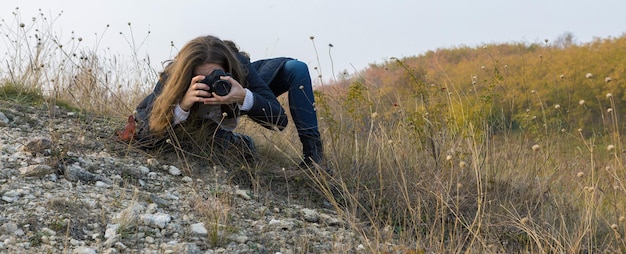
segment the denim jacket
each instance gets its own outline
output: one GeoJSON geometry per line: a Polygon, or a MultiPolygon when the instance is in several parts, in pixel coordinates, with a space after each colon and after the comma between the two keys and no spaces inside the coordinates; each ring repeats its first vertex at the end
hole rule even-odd
{"type": "MultiPolygon", "coordinates": [[[[248,111],[241,111],[241,115],[246,115],[255,122],[266,128],[282,130],[288,125],[288,119],[284,109],[277,100],[277,97],[267,84],[271,83],[285,62],[293,59],[284,57],[259,60],[251,63],[248,58],[238,53],[238,59],[242,65],[248,68],[248,76],[246,77],[248,85],[247,89],[252,92],[254,100],[253,106],[248,111]]],[[[156,98],[163,91],[163,82],[160,80],[156,85],[152,93],[145,97],[136,108],[134,115],[137,124],[137,128],[135,134],[135,139],[139,145],[152,146],[160,141],[165,137],[157,137],[149,130],[149,119],[153,104],[156,98]]],[[[162,75],[161,79],[166,78],[162,75]]]]}

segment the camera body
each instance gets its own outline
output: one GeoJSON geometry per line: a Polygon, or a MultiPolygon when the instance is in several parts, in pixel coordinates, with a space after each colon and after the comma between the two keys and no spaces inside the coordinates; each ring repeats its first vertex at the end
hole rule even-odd
{"type": "Polygon", "coordinates": [[[232,86],[230,82],[220,79],[220,77],[225,76],[230,76],[230,74],[226,73],[222,70],[217,69],[213,71],[201,81],[198,83],[203,83],[209,86],[208,92],[211,93],[215,92],[216,95],[223,96],[229,94],[232,86]]]}

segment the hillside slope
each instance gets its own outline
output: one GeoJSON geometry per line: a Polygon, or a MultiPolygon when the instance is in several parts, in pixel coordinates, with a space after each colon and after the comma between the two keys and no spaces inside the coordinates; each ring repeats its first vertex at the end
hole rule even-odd
{"type": "MultiPolygon", "coordinates": [[[[128,147],[114,139],[119,123],[88,115],[83,115],[57,107],[20,105],[13,102],[0,101],[0,141],[2,153],[0,160],[0,252],[20,253],[251,253],[354,252],[361,243],[355,233],[349,231],[345,221],[340,220],[334,211],[293,199],[298,191],[294,185],[292,195],[276,194],[265,188],[253,190],[231,184],[226,180],[229,170],[218,168],[192,168],[192,173],[183,173],[176,161],[164,161],[128,147]]],[[[301,188],[301,195],[307,195],[308,190],[301,188]]]]}

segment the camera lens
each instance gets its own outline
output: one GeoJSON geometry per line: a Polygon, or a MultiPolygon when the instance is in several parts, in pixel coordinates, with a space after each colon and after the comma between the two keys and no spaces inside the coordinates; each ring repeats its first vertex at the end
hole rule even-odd
{"type": "Polygon", "coordinates": [[[218,80],[214,82],[213,87],[213,92],[220,96],[224,96],[230,93],[231,85],[228,81],[224,80],[218,80]]]}

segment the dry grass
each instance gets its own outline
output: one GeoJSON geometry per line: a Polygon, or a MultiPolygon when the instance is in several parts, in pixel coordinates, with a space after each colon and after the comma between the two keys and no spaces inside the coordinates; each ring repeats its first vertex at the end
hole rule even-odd
{"type": "MultiPolygon", "coordinates": [[[[328,162],[337,174],[331,179],[313,179],[349,225],[365,239],[364,248],[372,252],[411,253],[483,253],[522,252],[541,253],[620,252],[626,250],[623,238],[626,228],[625,170],[620,130],[623,124],[614,110],[606,128],[612,135],[590,135],[583,131],[565,131],[543,124],[547,119],[535,119],[535,131],[514,131],[505,128],[494,130],[494,119],[479,112],[494,110],[489,103],[464,107],[453,106],[467,99],[452,83],[449,88],[450,94],[434,93],[423,84],[420,74],[407,67],[405,72],[414,80],[409,84],[419,96],[407,98],[401,94],[392,95],[403,101],[393,108],[369,91],[370,81],[360,80],[345,88],[327,86],[315,92],[328,162]],[[477,114],[468,117],[478,107],[477,114]]],[[[34,90],[50,101],[64,101],[82,110],[120,117],[120,126],[124,124],[125,117],[151,88],[143,84],[155,84],[156,74],[134,49],[132,61],[124,61],[114,54],[102,55],[95,49],[85,49],[78,38],[73,37],[62,44],[54,34],[53,21],[38,20],[20,27],[20,16],[16,13],[15,20],[0,27],[0,35],[12,38],[5,42],[11,49],[2,61],[10,64],[0,66],[2,83],[18,92],[12,98],[25,96],[34,90]]],[[[300,149],[293,127],[284,132],[261,131],[247,122],[238,130],[256,137],[262,156],[269,158],[257,167],[286,167],[296,164],[300,149]]],[[[231,196],[216,194],[210,197],[198,197],[196,211],[210,229],[209,237],[215,246],[220,243],[218,237],[227,223],[231,196]]],[[[544,103],[538,96],[535,102],[544,109],[544,103]]]]}

